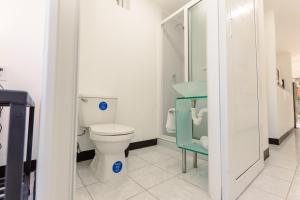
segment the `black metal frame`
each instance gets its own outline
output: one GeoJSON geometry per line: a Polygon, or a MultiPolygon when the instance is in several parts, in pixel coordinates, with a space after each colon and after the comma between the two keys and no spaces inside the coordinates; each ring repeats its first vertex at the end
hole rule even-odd
{"type": "MultiPolygon", "coordinates": [[[[34,102],[30,96],[27,92],[20,91],[4,90],[0,90],[0,106],[5,107],[10,107],[9,126],[8,140],[7,155],[7,162],[5,174],[5,178],[0,181],[0,189],[2,184],[3,191],[2,198],[0,195],[0,199],[10,200],[27,200],[30,194],[30,178],[31,168],[32,146],[33,136],[34,120],[34,116],[35,106],[34,102]],[[26,159],[25,163],[23,162],[24,156],[24,150],[26,138],[26,113],[29,106],[29,122],[27,140],[26,159]]],[[[33,191],[34,198],[35,200],[35,188],[33,191]]]]}

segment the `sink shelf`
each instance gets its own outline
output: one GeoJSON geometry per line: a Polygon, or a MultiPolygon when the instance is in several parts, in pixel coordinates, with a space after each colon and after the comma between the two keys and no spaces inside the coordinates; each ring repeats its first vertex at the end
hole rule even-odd
{"type": "Polygon", "coordinates": [[[194,124],[192,117],[192,113],[191,108],[195,108],[199,111],[203,110],[207,110],[207,96],[190,96],[188,97],[180,97],[176,99],[175,107],[176,117],[176,143],[179,148],[197,153],[208,156],[208,150],[206,149],[198,142],[202,136],[207,136],[207,112],[203,115],[201,123],[197,125],[194,124]]]}

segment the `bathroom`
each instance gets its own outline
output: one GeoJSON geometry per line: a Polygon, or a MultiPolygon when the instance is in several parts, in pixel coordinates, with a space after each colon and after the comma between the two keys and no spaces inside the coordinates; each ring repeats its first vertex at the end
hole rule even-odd
{"type": "MultiPolygon", "coordinates": [[[[1,31],[0,86],[0,199],[76,200],[121,199],[137,200],[141,199],[180,200],[208,199],[219,200],[288,199],[300,190],[296,182],[298,167],[299,131],[277,132],[285,135],[292,134],[280,146],[268,145],[276,142],[280,143],[282,138],[268,138],[278,126],[273,126],[273,117],[278,118],[286,115],[269,115],[269,111],[276,112],[271,102],[282,98],[267,96],[269,86],[291,96],[290,91],[283,89],[283,83],[290,86],[289,68],[284,64],[288,59],[284,59],[276,73],[275,17],[274,8],[264,1],[256,0],[44,0],[30,0],[23,3],[12,0],[1,2],[0,23],[5,31],[1,31]],[[264,14],[264,3],[270,10],[264,14]],[[26,163],[22,158],[26,150],[26,163]],[[18,106],[20,115],[14,112],[18,106]],[[268,48],[264,53],[265,43],[268,48]]],[[[298,4],[292,4],[287,8],[278,6],[284,12],[293,10],[298,4]]]]}
{"type": "MultiPolygon", "coordinates": [[[[159,198],[164,199],[164,192],[151,194],[151,188],[158,190],[164,187],[163,182],[169,182],[177,185],[174,190],[184,187],[189,188],[176,194],[183,197],[187,195],[190,190],[206,199],[209,199],[208,182],[208,164],[207,147],[208,143],[207,134],[207,108],[201,121],[202,125],[193,125],[193,139],[200,141],[201,136],[206,146],[205,154],[197,154],[187,150],[186,157],[187,165],[183,174],[181,149],[176,146],[175,99],[182,97],[181,90],[185,81],[195,82],[201,84],[201,90],[197,91],[194,96],[207,96],[206,79],[206,12],[205,1],[151,1],[147,0],[115,1],[108,0],[102,1],[80,1],[78,67],[78,87],[79,125],[77,150],[76,199],[100,199],[100,197],[110,199],[152,199],[159,198]],[[109,165],[121,160],[123,165],[127,165],[127,175],[123,175],[123,184],[117,185],[113,181],[119,174],[112,179],[103,173],[113,170],[105,170],[100,160],[98,166],[104,172],[97,172],[91,161],[94,157],[96,147],[90,132],[96,130],[94,126],[84,127],[97,123],[97,119],[91,119],[89,123],[82,123],[89,102],[95,105],[95,112],[99,112],[99,119],[106,116],[105,112],[115,115],[112,120],[105,119],[101,120],[109,124],[113,122],[127,127],[119,127],[118,131],[129,130],[130,140],[129,154],[127,158],[114,158],[109,165]],[[201,40],[196,42],[189,42],[190,50],[185,49],[185,31],[189,31],[190,36],[189,40],[196,40],[195,35],[201,34],[201,40]],[[194,52],[188,57],[194,63],[187,67],[185,61],[186,51],[194,52]],[[185,9],[188,9],[191,15],[190,19],[184,19],[185,9]],[[190,58],[200,50],[200,56],[195,56],[194,61],[190,58]],[[120,192],[110,194],[110,188],[120,192]],[[96,105],[106,103],[102,109],[96,105]],[[192,20],[190,25],[186,26],[187,20],[192,20]],[[177,84],[178,92],[172,87],[177,84]],[[116,107],[115,112],[109,109],[116,107]],[[196,158],[197,168],[194,166],[196,158]],[[109,191],[104,191],[104,187],[109,191]]],[[[203,99],[197,106],[207,107],[207,99],[203,99]]],[[[110,158],[98,158],[103,161],[110,158]]],[[[129,141],[124,150],[128,148],[129,141]]],[[[111,127],[116,132],[116,127],[111,127]]]]}
{"type": "Polygon", "coordinates": [[[228,30],[222,20],[226,19],[225,4],[218,5],[218,1],[196,0],[189,1],[141,0],[102,0],[80,1],[78,9],[78,47],[76,52],[77,74],[77,89],[76,102],[77,106],[75,147],[77,156],[74,173],[76,178],[74,196],[78,199],[96,200],[101,199],[200,199],[236,199],[251,182],[263,167],[263,160],[259,124],[257,57],[256,41],[255,12],[250,12],[255,2],[249,0],[242,7],[232,11],[232,27],[228,30]],[[245,41],[240,25],[248,32],[249,40],[245,41]],[[241,15],[247,23],[236,23],[241,15]],[[240,73],[240,65],[245,67],[246,73],[240,73]],[[246,58],[250,61],[245,66],[243,62],[246,58]],[[239,84],[247,78],[246,84],[239,84]],[[234,46],[235,42],[244,46],[234,46]],[[234,56],[230,52],[236,52],[238,56],[234,56]],[[238,37],[232,37],[233,32],[238,37]]]}

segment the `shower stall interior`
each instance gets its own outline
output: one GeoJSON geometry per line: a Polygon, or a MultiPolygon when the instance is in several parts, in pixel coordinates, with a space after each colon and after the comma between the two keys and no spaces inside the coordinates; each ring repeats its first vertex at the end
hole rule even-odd
{"type": "Polygon", "coordinates": [[[162,60],[162,120],[163,118],[162,131],[163,135],[171,137],[175,137],[175,131],[168,131],[166,127],[167,122],[168,112],[170,109],[174,108],[175,104],[175,99],[181,95],[173,89],[173,85],[179,83],[184,82],[185,78],[184,75],[185,71],[184,64],[184,14],[182,10],[180,13],[179,13],[169,20],[162,24],[162,60]]]}
{"type": "MultiPolygon", "coordinates": [[[[171,128],[167,126],[176,126],[170,122],[170,114],[174,114],[172,118],[176,117],[174,111],[176,97],[177,98],[182,96],[174,90],[173,86],[180,83],[187,82],[200,82],[206,85],[207,77],[207,54],[206,50],[207,42],[207,11],[205,1],[194,1],[193,4],[188,4],[171,15],[162,21],[161,25],[162,29],[161,58],[161,103],[162,107],[161,112],[161,138],[170,141],[175,141],[176,132],[175,127],[171,128]]],[[[207,134],[207,113],[201,126],[193,126],[193,137],[196,139],[200,139],[203,134],[207,134]]],[[[194,105],[197,107],[207,107],[207,105],[202,105],[194,105]]]]}

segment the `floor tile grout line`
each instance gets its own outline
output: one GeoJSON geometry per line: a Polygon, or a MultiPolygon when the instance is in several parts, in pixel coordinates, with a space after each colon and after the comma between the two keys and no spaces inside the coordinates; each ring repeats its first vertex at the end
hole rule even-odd
{"type": "MultiPolygon", "coordinates": [[[[163,168],[156,165],[157,164],[162,161],[163,161],[163,160],[152,163],[146,160],[141,157],[138,156],[139,158],[145,161],[149,164],[159,168],[168,173],[174,175],[174,174],[163,168]]],[[[168,160],[175,159],[180,161],[180,159],[177,159],[171,156],[167,155],[168,156],[171,158],[168,158],[168,160]]],[[[199,159],[204,161],[207,162],[207,160],[201,159],[199,159]]],[[[141,169],[144,167],[139,168],[141,169]]]]}
{"type": "Polygon", "coordinates": [[[269,177],[282,181],[286,182],[290,184],[291,184],[291,181],[288,181],[284,180],[274,177],[273,177],[266,175],[262,174],[263,170],[253,181],[250,186],[251,186],[257,189],[266,193],[277,197],[283,199],[281,198],[285,199],[285,197],[280,196],[276,194],[272,193],[261,188],[256,186],[254,183],[254,181],[258,179],[260,177],[266,176],[269,177]]]}
{"type": "Polygon", "coordinates": [[[89,196],[90,196],[91,200],[95,200],[92,195],[89,191],[87,187],[85,188],[89,196]]]}
{"type": "MultiPolygon", "coordinates": [[[[277,179],[281,181],[291,183],[292,181],[293,180],[288,180],[281,178],[272,176],[268,174],[264,174],[262,170],[262,173],[258,175],[265,176],[272,178],[277,179]]],[[[292,171],[291,169],[290,171],[292,171]]],[[[292,173],[294,174],[294,172],[292,173]]],[[[294,175],[292,176],[294,177],[294,175]]]]}
{"type": "MultiPolygon", "coordinates": [[[[270,192],[263,189],[253,184],[255,182],[252,182],[250,186],[251,186],[257,189],[266,193],[277,197],[282,199],[282,198],[286,200],[286,198],[270,192]]],[[[292,181],[287,181],[279,178],[273,177],[271,178],[273,178],[277,179],[281,181],[288,182],[290,184],[289,188],[291,187],[292,181]]],[[[256,178],[255,181],[258,177],[262,176],[266,176],[268,177],[272,177],[261,173],[263,173],[263,170],[256,178]]],[[[278,166],[276,166],[271,164],[269,165],[284,169],[288,170],[288,169],[278,166]]],[[[288,189],[287,196],[289,192],[289,191],[288,189]]],[[[264,170],[266,168],[262,169],[264,170]]],[[[290,171],[292,171],[291,169],[290,171]]],[[[297,167],[296,168],[297,170],[297,167]]],[[[294,179],[294,176],[293,177],[294,179]]]]}
{"type": "Polygon", "coordinates": [[[158,197],[149,190],[147,192],[153,197],[158,200],[160,200],[160,198],[158,197]]]}
{"type": "MultiPolygon", "coordinates": [[[[126,199],[126,200],[130,200],[129,199],[139,195],[140,194],[144,193],[145,192],[151,193],[150,192],[147,188],[144,187],[139,183],[129,176],[128,175],[126,176],[142,188],[145,190],[141,192],[126,199]]],[[[153,196],[152,193],[151,196],[153,196]]],[[[155,199],[157,199],[156,196],[155,199]]],[[[161,183],[157,184],[158,185],[161,183]]]]}
{"type": "MultiPolygon", "coordinates": [[[[171,175],[175,175],[166,170],[161,168],[158,166],[155,165],[160,162],[162,161],[160,161],[153,163],[147,161],[143,159],[145,161],[150,165],[154,167],[158,168],[164,171],[165,172],[166,172],[171,175]]],[[[148,166],[143,166],[145,167],[141,167],[140,169],[137,170],[140,170],[148,166]]],[[[132,173],[131,171],[130,173],[132,173]]]]}
{"type": "MultiPolygon", "coordinates": [[[[154,151],[149,150],[149,152],[145,152],[144,154],[151,153],[152,152],[156,152],[160,150],[157,148],[163,148],[167,149],[171,151],[178,152],[175,150],[170,149],[172,148],[164,147],[159,147],[159,144],[158,146],[157,144],[158,147],[153,150],[154,151]]],[[[163,152],[159,152],[165,155],[166,156],[174,158],[178,158],[176,157],[171,155],[163,152]]],[[[141,156],[138,154],[134,155],[137,156],[141,156]]],[[[142,159],[144,158],[139,157],[142,159]]],[[[180,153],[179,151],[178,153],[180,153]]],[[[142,152],[141,154],[143,154],[142,152]]]]}
{"type": "MultiPolygon", "coordinates": [[[[87,186],[99,183],[101,183],[101,181],[99,181],[99,180],[95,178],[96,182],[92,183],[86,184],[84,180],[83,182],[83,179],[79,173],[78,174],[79,178],[81,179],[82,185],[87,186]]],[[[88,167],[87,166],[87,168],[88,168],[88,167]]]]}
{"type": "Polygon", "coordinates": [[[148,188],[147,191],[148,191],[154,188],[155,187],[156,187],[171,180],[174,178],[176,178],[175,174],[174,176],[173,174],[172,176],[154,185],[148,188]]]}
{"type": "Polygon", "coordinates": [[[183,178],[178,175],[177,174],[177,178],[178,178],[183,181],[198,188],[204,191],[205,192],[209,192],[207,190],[198,185],[188,181],[187,180],[183,178]]]}
{"type": "Polygon", "coordinates": [[[129,173],[133,173],[131,172],[139,170],[141,169],[147,166],[147,165],[151,165],[152,164],[143,159],[138,157],[139,156],[134,156],[137,157],[145,162],[145,165],[137,168],[136,169],[128,170],[128,166],[127,169],[127,174],[129,173]]]}
{"type": "MultiPolygon", "coordinates": [[[[153,163],[149,162],[146,160],[144,161],[148,162],[151,165],[164,171],[171,175],[172,175],[172,177],[157,184],[150,187],[151,188],[146,189],[148,188],[144,188],[148,191],[152,188],[157,186],[170,180],[176,177],[185,182],[203,191],[203,192],[207,192],[207,190],[200,186],[190,182],[181,177],[179,177],[180,173],[176,174],[171,173],[165,169],[162,168],[156,165],[156,163],[157,165],[160,161],[153,163]]],[[[174,158],[169,155],[166,155],[170,157],[168,160],[173,159],[171,158],[174,158]]],[[[206,162],[208,161],[201,159],[202,160],[206,162]]],[[[139,157],[140,158],[144,160],[143,158],[139,157]]],[[[204,178],[206,177],[201,176],[204,178]]]]}
{"type": "Polygon", "coordinates": [[[254,187],[256,189],[268,194],[279,198],[282,199],[286,199],[283,197],[278,195],[265,190],[261,188],[251,184],[249,187],[250,189],[250,187],[254,187]]]}
{"type": "Polygon", "coordinates": [[[297,166],[294,172],[294,175],[289,187],[289,189],[287,195],[285,199],[287,200],[288,198],[292,187],[295,179],[295,177],[297,173],[299,166],[297,166]]]}
{"type": "Polygon", "coordinates": [[[101,184],[106,184],[104,183],[99,181],[99,182],[92,183],[90,184],[84,185],[84,187],[87,187],[95,185],[100,183],[101,184]]]}
{"type": "Polygon", "coordinates": [[[172,175],[177,176],[179,174],[180,174],[180,172],[178,173],[172,173],[169,171],[168,171],[165,169],[157,165],[153,165],[156,167],[172,175]]]}
{"type": "MultiPolygon", "coordinates": [[[[79,189],[85,186],[83,183],[82,179],[79,175],[77,171],[76,174],[76,175],[80,180],[82,186],[77,188],[77,184],[76,186],[75,184],[76,188],[74,189],[79,189]]],[[[78,183],[77,182],[75,178],[76,184],[78,183]]]]}
{"type": "Polygon", "coordinates": [[[146,191],[147,191],[147,188],[146,188],[138,182],[133,179],[133,178],[128,175],[126,175],[127,177],[138,185],[143,189],[146,191]]]}
{"type": "MultiPolygon", "coordinates": [[[[170,173],[165,170],[162,169],[158,167],[153,164],[149,163],[149,167],[150,166],[157,168],[169,174],[170,176],[171,174],[171,177],[166,179],[167,180],[164,180],[154,185],[149,188],[146,188],[140,184],[131,177],[130,176],[128,173],[127,176],[143,188],[147,191],[154,187],[163,183],[167,181],[172,179],[173,178],[177,176],[175,175],[170,173]]],[[[148,167],[148,166],[144,166],[146,167],[142,167],[144,168],[148,167]]]]}
{"type": "MultiPolygon", "coordinates": [[[[146,191],[144,191],[140,193],[139,194],[141,194],[141,193],[146,192],[150,193],[152,197],[153,196],[155,199],[159,200],[159,198],[158,198],[151,193],[150,190],[152,188],[159,185],[163,184],[163,183],[168,181],[172,179],[173,178],[175,177],[173,177],[169,178],[169,179],[156,184],[155,185],[150,187],[151,188],[146,188],[132,178],[128,176],[128,177],[138,185],[144,189],[146,191]]],[[[134,196],[131,197],[127,199],[127,200],[134,197],[134,196]]],[[[138,194],[135,195],[136,197],[138,194]]]]}
{"type": "MultiPolygon", "coordinates": [[[[161,182],[155,185],[154,185],[147,189],[148,188],[144,188],[148,191],[153,188],[168,181],[169,181],[174,178],[178,178],[183,181],[205,192],[206,192],[208,191],[203,188],[186,180],[183,178],[179,177],[180,173],[176,174],[171,173],[165,169],[162,168],[156,165],[156,164],[160,162],[160,161],[153,163],[149,162],[146,160],[144,161],[148,162],[151,165],[164,171],[173,176],[169,178],[168,179],[161,182]]],[[[169,155],[166,155],[170,157],[168,160],[172,159],[173,157],[169,155]]],[[[202,160],[206,162],[208,161],[201,159],[202,160]]],[[[144,160],[143,158],[139,157],[140,158],[144,160]]],[[[205,178],[204,176],[203,178],[205,178]]],[[[157,152],[157,149],[156,150],[157,152]]]]}
{"type": "MultiPolygon", "coordinates": [[[[282,169],[290,171],[294,171],[295,170],[289,169],[287,168],[279,165],[275,165],[275,164],[270,163],[267,165],[271,165],[270,166],[282,169]]],[[[267,166],[265,165],[265,167],[269,167],[267,166]]],[[[295,165],[297,166],[297,164],[295,165]]],[[[296,168],[297,168],[298,167],[296,167],[296,168]]],[[[264,169],[265,169],[265,168],[264,167],[264,169]]]]}
{"type": "Polygon", "coordinates": [[[77,176],[78,176],[81,182],[82,184],[83,182],[83,181],[78,172],[77,170],[76,175],[77,176]]]}
{"type": "MultiPolygon", "coordinates": [[[[289,168],[281,166],[282,165],[270,164],[269,165],[280,168],[287,170],[293,171],[294,169],[293,170],[289,168]]],[[[296,166],[296,168],[297,168],[297,167],[296,166]]]]}
{"type": "Polygon", "coordinates": [[[138,193],[127,198],[124,200],[130,200],[130,199],[135,197],[147,191],[142,191],[138,193]]]}

